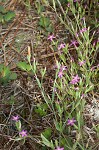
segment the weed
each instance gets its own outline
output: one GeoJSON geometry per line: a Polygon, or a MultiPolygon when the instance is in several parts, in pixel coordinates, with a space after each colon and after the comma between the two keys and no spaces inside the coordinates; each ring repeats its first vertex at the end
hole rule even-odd
{"type": "Polygon", "coordinates": [[[0,82],[1,84],[5,84],[5,85],[11,80],[15,80],[17,78],[17,74],[12,72],[12,70],[11,72],[9,67],[4,65],[5,64],[0,64],[0,82]]]}
{"type": "Polygon", "coordinates": [[[0,22],[4,24],[5,23],[10,21],[15,17],[15,13],[14,12],[9,10],[8,12],[3,6],[0,6],[0,22]]]}

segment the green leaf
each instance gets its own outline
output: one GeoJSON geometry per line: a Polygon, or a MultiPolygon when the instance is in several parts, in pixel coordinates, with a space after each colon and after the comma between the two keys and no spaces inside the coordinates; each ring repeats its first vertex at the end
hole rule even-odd
{"type": "Polygon", "coordinates": [[[4,66],[3,73],[2,72],[3,77],[9,76],[11,72],[10,71],[9,67],[4,66]]]}
{"type": "Polygon", "coordinates": [[[4,21],[3,20],[3,16],[0,12],[0,22],[4,21]]]}
{"type": "Polygon", "coordinates": [[[50,127],[46,129],[44,129],[46,130],[42,133],[45,138],[48,139],[50,138],[52,131],[50,127]]]}
{"type": "Polygon", "coordinates": [[[4,67],[4,64],[0,64],[0,71],[1,73],[4,67]]]}
{"type": "Polygon", "coordinates": [[[16,122],[15,123],[16,127],[18,131],[21,131],[21,121],[20,120],[16,122]]]}
{"type": "Polygon", "coordinates": [[[15,13],[12,11],[8,11],[7,14],[4,15],[4,20],[7,22],[14,18],[15,17],[15,13]]]}
{"type": "Polygon", "coordinates": [[[0,83],[6,84],[9,80],[10,75],[11,73],[9,67],[7,67],[1,64],[0,67],[0,73],[1,71],[0,76],[1,76],[0,79],[0,83]]]}
{"type": "Polygon", "coordinates": [[[28,63],[26,66],[27,71],[30,71],[32,69],[30,65],[28,63]]]}
{"type": "Polygon", "coordinates": [[[27,63],[25,62],[19,62],[17,65],[19,68],[26,71],[27,69],[27,63]]]}
{"type": "Polygon", "coordinates": [[[10,100],[8,102],[7,100],[8,104],[12,105],[16,102],[15,101],[14,95],[11,95],[10,100]]]}
{"type": "Polygon", "coordinates": [[[40,70],[41,72],[42,78],[43,78],[46,72],[46,66],[45,68],[40,70]]]}
{"type": "Polygon", "coordinates": [[[42,16],[40,19],[39,24],[41,27],[46,28],[50,25],[50,19],[47,17],[42,16]]]}
{"type": "Polygon", "coordinates": [[[50,19],[46,17],[45,19],[44,17],[44,26],[47,27],[50,25],[50,19]]]}
{"type": "Polygon", "coordinates": [[[45,111],[40,108],[35,109],[35,112],[38,113],[41,117],[46,115],[47,114],[46,111],[45,111]]]}
{"type": "Polygon", "coordinates": [[[46,139],[43,135],[42,133],[41,135],[42,141],[46,146],[51,148],[54,149],[54,146],[52,140],[51,142],[46,139]]]}
{"type": "Polygon", "coordinates": [[[47,113],[48,107],[46,103],[42,104],[37,104],[37,109],[36,107],[35,112],[39,114],[41,116],[45,116],[47,113]]]}
{"type": "Polygon", "coordinates": [[[54,121],[55,126],[58,131],[61,132],[63,131],[62,122],[60,122],[54,121]]]}
{"type": "Polygon", "coordinates": [[[6,11],[4,7],[2,6],[0,6],[0,12],[2,13],[6,13],[6,11]]]}
{"type": "Polygon", "coordinates": [[[95,85],[90,85],[90,86],[86,88],[85,93],[88,93],[89,91],[93,90],[94,86],[95,85]]]}
{"type": "Polygon", "coordinates": [[[42,6],[40,2],[35,2],[35,3],[37,10],[38,14],[43,13],[41,12],[45,11],[45,9],[43,5],[42,6]]]}
{"type": "Polygon", "coordinates": [[[17,65],[19,68],[25,71],[30,71],[32,69],[30,65],[25,62],[19,62],[17,65]]]}
{"type": "Polygon", "coordinates": [[[53,26],[49,26],[45,29],[49,32],[53,32],[53,26]]]}
{"type": "Polygon", "coordinates": [[[37,83],[39,87],[40,88],[41,88],[41,84],[39,79],[37,77],[36,79],[37,83]]]}
{"type": "Polygon", "coordinates": [[[13,80],[17,79],[17,74],[15,73],[13,73],[11,74],[9,79],[13,80]]]}

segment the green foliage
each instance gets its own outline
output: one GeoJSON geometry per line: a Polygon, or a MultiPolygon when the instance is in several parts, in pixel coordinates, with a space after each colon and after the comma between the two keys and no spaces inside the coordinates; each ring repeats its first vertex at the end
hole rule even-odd
{"type": "Polygon", "coordinates": [[[16,127],[18,131],[21,131],[21,125],[22,127],[21,122],[20,120],[19,120],[15,122],[16,127]]]}
{"type": "Polygon", "coordinates": [[[0,6],[0,23],[3,23],[11,21],[15,16],[15,13],[12,11],[8,10],[8,11],[2,6],[0,6]]]}
{"type": "Polygon", "coordinates": [[[17,66],[19,66],[17,67],[24,71],[30,71],[31,70],[31,66],[25,62],[20,62],[22,61],[18,62],[17,66]]]}
{"type": "Polygon", "coordinates": [[[11,95],[9,100],[7,102],[5,99],[4,103],[7,104],[12,105],[16,103],[14,95],[11,95]]]}
{"type": "Polygon", "coordinates": [[[37,104],[37,109],[36,107],[35,112],[41,116],[41,117],[46,115],[47,113],[48,107],[46,103],[41,103],[43,104],[37,104]]]}
{"type": "Polygon", "coordinates": [[[9,22],[11,19],[15,17],[15,13],[12,11],[8,11],[4,16],[4,18],[5,22],[9,22]]]}
{"type": "Polygon", "coordinates": [[[2,84],[6,84],[11,80],[15,80],[17,78],[17,74],[12,72],[11,72],[9,67],[4,65],[5,64],[0,64],[0,83],[2,84]]]}
{"type": "Polygon", "coordinates": [[[50,127],[46,129],[42,132],[43,136],[47,139],[50,139],[52,131],[52,129],[50,127]]]}
{"type": "Polygon", "coordinates": [[[95,125],[92,127],[95,129],[97,136],[98,140],[99,138],[99,124],[95,125]]]}
{"type": "Polygon", "coordinates": [[[46,139],[43,135],[44,134],[41,134],[42,142],[42,143],[48,147],[52,148],[53,150],[54,148],[54,144],[53,144],[52,140],[50,141],[46,139]]]}
{"type": "Polygon", "coordinates": [[[48,17],[42,16],[41,17],[39,23],[40,26],[44,28],[47,28],[50,24],[50,19],[48,17]]]}
{"type": "Polygon", "coordinates": [[[38,2],[35,2],[35,5],[37,9],[37,11],[39,15],[44,11],[45,11],[45,7],[42,5],[41,5],[40,1],[36,1],[38,2]]]}
{"type": "Polygon", "coordinates": [[[24,0],[26,1],[22,1],[24,5],[25,5],[28,10],[32,9],[31,8],[30,0],[24,0]]]}
{"type": "Polygon", "coordinates": [[[39,23],[39,28],[37,29],[41,30],[45,30],[47,32],[53,32],[53,27],[50,21],[50,18],[48,17],[46,17],[42,15],[40,18],[39,23]]]}
{"type": "Polygon", "coordinates": [[[55,127],[61,134],[63,131],[63,125],[61,120],[60,122],[54,121],[55,127]]]}
{"type": "Polygon", "coordinates": [[[2,6],[0,6],[0,13],[5,14],[6,12],[5,8],[2,6]]]}

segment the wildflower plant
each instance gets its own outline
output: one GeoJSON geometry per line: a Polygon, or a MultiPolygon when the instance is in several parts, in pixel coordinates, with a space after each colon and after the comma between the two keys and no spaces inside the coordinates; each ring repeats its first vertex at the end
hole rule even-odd
{"type": "MultiPolygon", "coordinates": [[[[60,59],[63,64],[60,65],[60,63],[56,61],[58,67],[56,70],[56,76],[53,87],[57,89],[53,94],[52,92],[52,97],[53,101],[52,102],[52,106],[54,113],[55,117],[54,120],[54,124],[57,131],[57,134],[59,134],[59,141],[61,141],[62,137],[65,133],[66,127],[68,131],[69,131],[76,130],[76,133],[78,133],[78,135],[82,135],[80,137],[76,139],[76,143],[72,146],[71,147],[67,138],[64,139],[64,144],[62,148],[57,145],[59,144],[56,144],[57,149],[67,149],[69,146],[69,149],[77,148],[78,142],[81,147],[80,139],[81,140],[83,140],[83,135],[82,137],[84,121],[83,116],[84,107],[86,102],[84,94],[85,95],[94,89],[94,87],[92,81],[93,74],[90,70],[94,60],[90,61],[90,57],[92,53],[94,51],[93,47],[91,50],[92,50],[90,53],[89,49],[89,45],[91,45],[92,38],[91,40],[90,37],[90,27],[87,27],[85,19],[83,19],[82,24],[80,22],[83,15],[84,17],[84,10],[82,10],[82,6],[80,7],[78,13],[75,8],[75,7],[71,1],[68,8],[73,13],[76,23],[74,26],[74,22],[68,25],[64,22],[60,16],[59,16],[61,23],[65,24],[65,28],[69,29],[70,33],[74,34],[74,35],[76,39],[75,40],[73,39],[70,44],[67,44],[63,43],[58,46],[58,50],[61,50],[60,59]],[[78,62],[75,62],[75,58],[72,62],[71,57],[68,49],[73,47],[76,49],[78,60],[78,62]],[[67,57],[69,62],[71,62],[72,63],[67,63],[66,59],[66,55],[67,57]],[[67,66],[68,69],[65,68],[65,69],[60,66],[67,66]],[[56,102],[55,96],[56,95],[58,100],[56,102]],[[55,109],[54,106],[54,102],[55,104],[55,109]],[[72,128],[68,127],[72,126],[72,128]],[[81,8],[82,12],[80,10],[81,8]],[[76,26],[75,28],[73,27],[76,26]]],[[[81,6],[79,1],[73,1],[76,5],[77,7],[81,6]]],[[[55,11],[57,10],[56,8],[55,11]]]]}
{"type": "MultiPolygon", "coordinates": [[[[51,132],[47,131],[41,133],[41,140],[40,144],[47,147],[51,148],[53,150],[57,150],[80,149],[84,150],[86,146],[84,142],[85,138],[85,134],[84,127],[85,123],[84,116],[84,108],[86,104],[86,99],[85,99],[89,92],[93,91],[94,89],[95,75],[97,75],[99,66],[94,66],[94,61],[92,55],[98,48],[97,43],[96,46],[91,44],[94,36],[90,38],[90,26],[87,26],[85,18],[81,23],[81,18],[83,18],[85,14],[85,10],[82,5],[80,7],[80,1],[76,0],[75,1],[71,0],[65,11],[59,1],[58,2],[59,6],[63,14],[63,17],[58,15],[56,4],[54,0],[52,6],[60,21],[70,33],[72,38],[68,43],[61,41],[61,45],[60,43],[54,34],[50,34],[46,39],[48,40],[50,44],[54,55],[54,46],[56,46],[56,49],[62,52],[58,55],[60,59],[55,58],[56,65],[54,78],[52,80],[52,90],[50,94],[46,92],[46,90],[43,85],[44,80],[47,70],[47,68],[42,69],[38,72],[41,74],[41,78],[39,78],[37,67],[38,63],[34,57],[31,63],[31,51],[29,46],[28,48],[27,63],[24,62],[18,63],[18,67],[28,73],[32,72],[32,76],[33,75],[37,83],[45,103],[47,107],[45,109],[43,104],[39,104],[35,112],[39,114],[41,118],[42,117],[46,116],[49,111],[52,116],[51,124],[49,124],[52,128],[51,132]],[[70,18],[66,19],[66,16],[64,12],[69,12],[71,13],[75,20],[70,20],[70,18]],[[76,52],[76,56],[69,52],[73,50],[76,52]],[[74,136],[74,139],[71,137],[74,136]],[[50,136],[46,136],[50,134],[50,136]]],[[[16,122],[16,126],[19,132],[20,138],[27,138],[27,130],[22,130],[21,123],[18,116],[13,116],[12,120],[16,122]]],[[[97,131],[97,127],[94,129],[97,131]]]]}
{"type": "Polygon", "coordinates": [[[10,138],[10,140],[19,141],[21,141],[23,145],[25,142],[25,140],[28,135],[27,136],[27,131],[26,130],[22,130],[22,125],[20,119],[20,118],[17,114],[16,116],[12,116],[11,120],[15,122],[15,126],[18,131],[18,136],[14,137],[15,138],[10,138]]]}

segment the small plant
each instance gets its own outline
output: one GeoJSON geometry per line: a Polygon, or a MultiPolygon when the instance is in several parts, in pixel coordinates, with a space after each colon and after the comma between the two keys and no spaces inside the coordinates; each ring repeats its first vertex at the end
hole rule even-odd
{"type": "Polygon", "coordinates": [[[18,115],[14,116],[12,116],[11,120],[15,122],[15,126],[18,131],[18,136],[14,137],[15,138],[10,138],[10,140],[19,141],[21,141],[21,144],[24,144],[26,139],[28,136],[27,131],[26,130],[22,130],[22,125],[20,119],[18,115]]]}
{"type": "Polygon", "coordinates": [[[41,117],[47,115],[47,111],[48,107],[46,103],[41,103],[43,104],[37,104],[37,108],[35,108],[35,112],[41,116],[41,117]]]}
{"type": "Polygon", "coordinates": [[[53,27],[50,21],[50,18],[49,17],[45,17],[43,14],[40,18],[39,22],[39,26],[38,29],[41,30],[45,30],[47,34],[48,31],[49,32],[53,32],[53,27]]]}
{"type": "Polygon", "coordinates": [[[21,70],[29,72],[31,70],[31,66],[25,62],[18,62],[17,66],[19,66],[17,67],[21,69],[21,70]]]}
{"type": "Polygon", "coordinates": [[[10,21],[15,17],[15,13],[13,11],[7,10],[2,6],[0,6],[0,23],[4,24],[5,23],[10,21]]]}
{"type": "Polygon", "coordinates": [[[0,64],[0,83],[2,84],[6,84],[11,80],[15,80],[17,78],[17,74],[12,72],[12,70],[11,72],[9,67],[4,65],[5,64],[0,64]]]}
{"type": "MultiPolygon", "coordinates": [[[[99,113],[98,106],[94,112],[94,105],[97,106],[99,96],[98,93],[99,88],[98,84],[99,80],[99,65],[96,59],[99,46],[99,41],[97,36],[99,32],[97,28],[98,26],[97,12],[94,11],[94,5],[98,4],[98,0],[97,1],[89,4],[90,6],[87,5],[87,1],[73,0],[36,0],[35,3],[39,20],[38,24],[40,33],[43,33],[43,36],[37,34],[37,38],[42,37],[41,43],[44,36],[44,49],[47,45],[48,57],[51,49],[51,53],[54,57],[50,57],[54,64],[51,69],[51,73],[49,74],[50,65],[43,64],[41,69],[40,58],[37,63],[35,56],[38,56],[34,54],[33,47],[31,42],[31,47],[27,44],[28,48],[27,57],[27,61],[20,61],[17,63],[17,67],[26,74],[27,74],[25,82],[20,82],[20,86],[21,90],[23,99],[19,105],[22,104],[20,107],[16,107],[17,103],[16,102],[17,97],[15,93],[18,89],[20,95],[19,88],[16,88],[15,92],[9,96],[8,102],[2,104],[7,105],[11,104],[12,108],[9,115],[16,111],[24,116],[22,122],[18,115],[12,116],[12,123],[14,122],[15,135],[13,137],[13,129],[12,132],[12,136],[10,140],[24,144],[26,140],[31,142],[31,147],[35,149],[40,149],[45,150],[49,149],[54,150],[95,150],[99,146],[98,142],[99,136],[99,126],[97,123],[99,119],[99,113]],[[50,18],[46,12],[52,10],[52,14],[56,15],[58,22],[54,23],[53,18],[52,20],[54,25],[56,25],[55,29],[56,33],[52,33],[53,31],[53,27],[50,18]],[[39,102],[36,101],[34,106],[34,99],[41,97],[39,102]],[[34,143],[38,144],[39,148],[34,148],[34,143]],[[60,35],[60,31],[64,32],[64,34],[60,35]],[[44,35],[47,35],[46,40],[44,35]],[[96,103],[93,102],[95,98],[96,103]],[[23,98],[23,92],[25,95],[23,98]],[[26,138],[32,138],[30,140],[26,138]],[[91,111],[92,113],[92,119],[91,116],[91,111]],[[23,126],[23,121],[25,122],[23,126]],[[94,22],[92,25],[92,21],[94,22]]],[[[1,64],[0,67],[0,83],[4,84],[9,82],[9,81],[14,79],[18,76],[12,72],[8,66],[1,64]]],[[[4,15],[8,13],[3,6],[1,7],[0,12],[2,16],[1,18],[2,22],[7,22],[4,15]]],[[[26,7],[30,10],[32,10],[31,6],[32,2],[31,0],[27,0],[23,2],[26,7]]],[[[16,41],[21,51],[21,42],[20,37],[16,41]]],[[[10,120],[6,121],[6,126],[10,124],[8,124],[10,120]]],[[[38,43],[34,42],[37,48],[38,43]]],[[[1,129],[4,123],[4,121],[1,125],[1,129]]],[[[4,136],[8,136],[4,132],[4,136]]],[[[47,59],[46,57],[45,63],[47,59]]]]}

